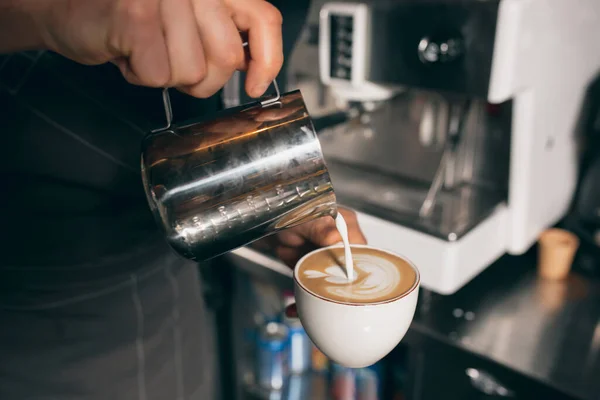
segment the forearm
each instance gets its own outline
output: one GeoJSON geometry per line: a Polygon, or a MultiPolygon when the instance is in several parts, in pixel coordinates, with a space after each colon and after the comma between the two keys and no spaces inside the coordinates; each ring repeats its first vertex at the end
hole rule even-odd
{"type": "Polygon", "coordinates": [[[46,4],[48,0],[0,0],[0,54],[27,50],[42,49],[45,47],[40,28],[42,19],[47,11],[46,4]]]}

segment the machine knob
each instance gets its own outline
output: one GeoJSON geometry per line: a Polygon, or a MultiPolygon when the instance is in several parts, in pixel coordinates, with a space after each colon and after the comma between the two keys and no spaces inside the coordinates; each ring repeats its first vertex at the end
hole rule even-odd
{"type": "Polygon", "coordinates": [[[425,64],[430,64],[445,63],[453,61],[460,57],[464,51],[464,44],[462,39],[458,38],[448,38],[437,40],[426,36],[421,39],[418,46],[418,55],[421,62],[425,64]]]}

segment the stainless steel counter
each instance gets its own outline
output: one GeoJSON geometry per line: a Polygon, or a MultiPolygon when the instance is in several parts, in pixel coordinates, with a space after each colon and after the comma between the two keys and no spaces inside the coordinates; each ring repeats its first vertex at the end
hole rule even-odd
{"type": "MultiPolygon", "coordinates": [[[[538,280],[535,269],[535,254],[519,257],[505,257],[489,268],[454,295],[444,296],[422,290],[417,312],[410,330],[482,356],[570,395],[587,400],[600,399],[600,305],[600,282],[588,279],[574,273],[567,281],[555,283],[538,280]]],[[[288,281],[290,274],[275,261],[242,249],[234,258],[237,265],[249,271],[264,276],[273,275],[288,281]]]]}
{"type": "Polygon", "coordinates": [[[442,296],[429,292],[423,292],[412,328],[421,332],[449,342],[481,355],[569,394],[584,399],[600,399],[600,302],[600,282],[588,279],[574,273],[564,282],[550,282],[539,280],[536,274],[535,254],[521,257],[504,257],[454,295],[442,296]]]}

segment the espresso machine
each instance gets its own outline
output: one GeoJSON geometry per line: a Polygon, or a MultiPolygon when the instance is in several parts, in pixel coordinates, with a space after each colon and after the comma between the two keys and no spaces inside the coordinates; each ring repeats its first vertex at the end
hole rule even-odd
{"type": "Polygon", "coordinates": [[[560,220],[569,209],[576,186],[578,170],[577,128],[585,92],[600,70],[600,52],[596,43],[600,35],[600,3],[596,0],[417,0],[391,1],[375,0],[367,2],[327,2],[319,8],[319,78],[338,108],[354,115],[351,122],[319,132],[322,146],[339,202],[355,209],[370,244],[404,254],[419,267],[423,287],[444,294],[454,293],[503,254],[521,255],[535,243],[540,233],[560,220]]]}

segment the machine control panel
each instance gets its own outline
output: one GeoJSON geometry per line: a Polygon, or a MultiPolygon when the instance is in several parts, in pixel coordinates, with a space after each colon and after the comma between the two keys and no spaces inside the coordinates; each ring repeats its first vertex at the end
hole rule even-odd
{"type": "Polygon", "coordinates": [[[330,15],[330,51],[330,75],[338,79],[350,81],[352,76],[353,36],[353,16],[349,15],[330,15]]]}
{"type": "Polygon", "coordinates": [[[319,74],[322,82],[333,90],[338,98],[348,101],[379,101],[391,98],[397,89],[395,86],[379,85],[368,80],[367,76],[372,62],[370,52],[372,46],[371,37],[371,26],[370,5],[366,3],[345,2],[326,3],[321,9],[319,16],[319,74]]]}
{"type": "Polygon", "coordinates": [[[351,1],[326,3],[320,11],[320,30],[319,34],[320,74],[323,83],[344,92],[345,97],[361,100],[389,98],[395,91],[410,87],[486,98],[489,87],[499,5],[501,0],[426,0],[405,0],[397,2],[371,0],[358,3],[351,1]]]}

